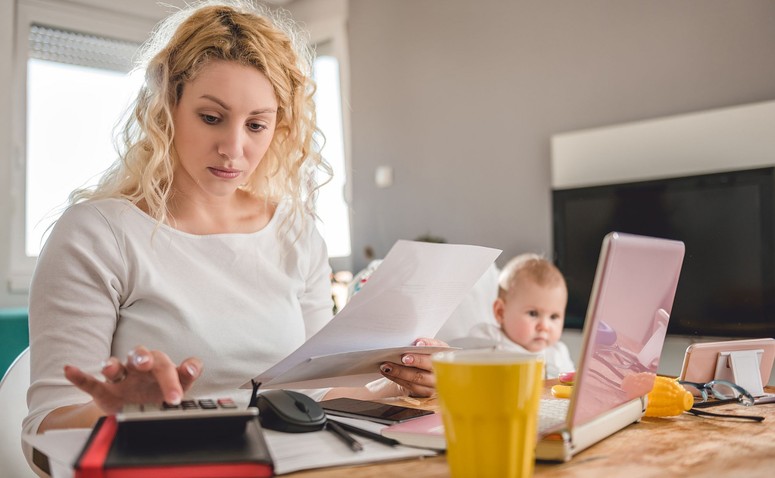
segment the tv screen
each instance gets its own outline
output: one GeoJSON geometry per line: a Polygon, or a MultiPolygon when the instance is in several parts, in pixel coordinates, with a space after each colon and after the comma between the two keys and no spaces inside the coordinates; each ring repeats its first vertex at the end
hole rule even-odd
{"type": "Polygon", "coordinates": [[[615,231],[681,240],[685,243],[686,253],[668,329],[671,334],[723,337],[775,337],[775,265],[774,260],[775,167],[601,186],[553,190],[553,234],[555,262],[566,277],[569,293],[565,327],[582,328],[603,237],[609,232],[615,231]]]}

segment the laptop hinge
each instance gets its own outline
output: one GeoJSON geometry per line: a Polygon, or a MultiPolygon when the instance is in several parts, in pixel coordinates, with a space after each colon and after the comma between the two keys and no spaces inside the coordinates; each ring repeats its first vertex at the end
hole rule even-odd
{"type": "Polygon", "coordinates": [[[572,456],[629,425],[640,420],[645,410],[646,401],[644,397],[639,397],[617,407],[597,417],[586,423],[565,431],[548,435],[540,439],[536,449],[536,459],[554,461],[568,461],[572,456]]]}

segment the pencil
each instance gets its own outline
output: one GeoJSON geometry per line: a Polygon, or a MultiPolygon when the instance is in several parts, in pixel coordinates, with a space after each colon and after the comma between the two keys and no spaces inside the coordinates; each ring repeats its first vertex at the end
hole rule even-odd
{"type": "Polygon", "coordinates": [[[335,423],[345,430],[381,443],[390,446],[395,446],[400,445],[400,442],[394,439],[383,436],[383,435],[342,422],[336,421],[329,419],[328,422],[331,423],[331,422],[335,423]]]}
{"type": "Polygon", "coordinates": [[[327,429],[336,435],[355,452],[362,451],[363,449],[363,445],[352,437],[349,433],[347,433],[344,429],[339,423],[329,420],[326,424],[326,429],[327,429]]]}

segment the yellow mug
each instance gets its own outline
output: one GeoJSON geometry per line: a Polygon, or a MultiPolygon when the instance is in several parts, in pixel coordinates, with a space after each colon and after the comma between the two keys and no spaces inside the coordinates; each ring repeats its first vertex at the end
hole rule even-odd
{"type": "Polygon", "coordinates": [[[537,434],[538,409],[543,385],[543,359],[533,354],[498,350],[456,350],[436,353],[432,357],[447,445],[447,458],[452,477],[466,477],[528,478],[533,475],[537,434]]]}

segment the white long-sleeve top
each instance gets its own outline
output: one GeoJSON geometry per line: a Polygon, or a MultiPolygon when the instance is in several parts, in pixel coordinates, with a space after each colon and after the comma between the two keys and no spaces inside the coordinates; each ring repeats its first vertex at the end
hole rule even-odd
{"type": "Polygon", "coordinates": [[[259,232],[244,234],[192,235],[158,223],[128,201],[116,199],[89,201],[70,207],[56,224],[39,257],[30,292],[31,385],[28,394],[29,415],[24,421],[24,433],[34,433],[48,412],[62,406],[88,402],[91,398],[68,382],[63,375],[63,365],[70,364],[98,374],[101,362],[113,355],[123,360],[137,344],[163,351],[176,363],[194,355],[204,362],[204,369],[187,396],[236,396],[238,387],[285,357],[326,324],[332,317],[330,271],[325,244],[310,218],[301,236],[294,242],[301,225],[299,220],[286,234],[278,235],[278,229],[288,216],[288,207],[282,203],[267,226],[259,232]]]}
{"type": "MultiPolygon", "coordinates": [[[[451,341],[450,345],[463,348],[487,348],[496,347],[501,349],[525,353],[532,353],[509,338],[499,326],[486,323],[480,323],[471,328],[467,337],[451,341]]],[[[567,347],[563,342],[559,341],[537,353],[544,358],[545,378],[557,378],[560,373],[574,371],[575,367],[567,347]]]]}

